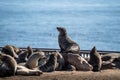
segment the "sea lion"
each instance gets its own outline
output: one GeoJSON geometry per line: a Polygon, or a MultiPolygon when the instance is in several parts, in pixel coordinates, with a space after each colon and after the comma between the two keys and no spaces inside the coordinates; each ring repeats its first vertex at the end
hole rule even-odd
{"type": "Polygon", "coordinates": [[[66,53],[68,54],[64,54],[64,58],[67,58],[65,59],[66,61],[66,62],[70,64],[76,68],[76,70],[81,71],[91,71],[93,68],[87,61],[78,54],[66,53]]]}
{"type": "Polygon", "coordinates": [[[21,52],[21,49],[13,45],[8,45],[12,47],[17,55],[21,52]]]}
{"type": "Polygon", "coordinates": [[[18,65],[15,59],[9,55],[4,54],[0,54],[0,77],[4,77],[18,75],[23,75],[27,76],[25,75],[29,76],[33,76],[31,75],[36,76],[40,76],[38,75],[42,74],[42,71],[38,70],[34,69],[36,70],[29,69],[24,66],[22,66],[18,65]]]}
{"type": "Polygon", "coordinates": [[[16,75],[31,76],[41,76],[39,75],[43,74],[43,72],[37,69],[32,70],[34,69],[28,69],[27,67],[18,65],[17,68],[16,75]]]}
{"type": "Polygon", "coordinates": [[[45,56],[44,52],[40,51],[42,52],[38,52],[34,53],[29,57],[27,62],[26,63],[26,67],[30,69],[32,69],[38,66],[38,61],[40,58],[44,58],[45,56]]]}
{"type": "Polygon", "coordinates": [[[17,68],[17,64],[14,58],[9,55],[4,54],[0,54],[0,59],[1,63],[0,68],[0,77],[14,76],[17,68]]]}
{"type": "Polygon", "coordinates": [[[96,71],[94,72],[99,71],[100,71],[102,63],[101,57],[99,53],[97,51],[96,47],[94,46],[90,52],[90,58],[89,63],[93,66],[93,70],[91,71],[96,71]]]}
{"type": "Polygon", "coordinates": [[[33,54],[33,50],[30,45],[29,47],[28,45],[27,49],[28,53],[27,58],[28,58],[33,54]]]}
{"type": "Polygon", "coordinates": [[[14,46],[8,45],[7,45],[3,47],[1,51],[2,53],[7,54],[15,58],[16,60],[18,57],[18,56],[15,51],[13,47],[14,46]]]}
{"type": "Polygon", "coordinates": [[[63,67],[65,62],[64,63],[64,59],[62,55],[57,51],[56,51],[52,53],[57,55],[57,59],[58,67],[55,69],[58,71],[62,70],[63,67]]]}
{"type": "Polygon", "coordinates": [[[57,54],[51,54],[49,59],[47,63],[44,65],[39,67],[40,70],[44,72],[50,72],[55,71],[56,67],[58,66],[57,59],[57,54]]]}
{"type": "Polygon", "coordinates": [[[25,62],[29,59],[27,57],[28,55],[28,51],[23,51],[25,52],[21,52],[18,56],[18,59],[16,60],[18,64],[19,63],[25,62]]]}
{"type": "Polygon", "coordinates": [[[19,63],[26,62],[28,59],[33,53],[33,51],[31,47],[29,46],[28,45],[27,50],[23,51],[21,51],[21,52],[18,56],[17,63],[19,63]]]}
{"type": "Polygon", "coordinates": [[[68,52],[73,53],[79,54],[80,52],[80,48],[78,44],[72,40],[71,40],[67,34],[67,32],[65,28],[61,27],[57,27],[57,29],[59,32],[58,41],[60,49],[61,49],[61,53],[70,53],[68,52]]]}
{"type": "Polygon", "coordinates": [[[120,68],[120,54],[118,53],[108,53],[101,56],[103,62],[102,63],[102,69],[109,69],[120,68]]]}

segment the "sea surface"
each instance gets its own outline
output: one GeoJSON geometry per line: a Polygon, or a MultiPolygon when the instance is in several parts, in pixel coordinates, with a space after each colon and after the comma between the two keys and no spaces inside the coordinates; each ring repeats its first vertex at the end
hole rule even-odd
{"type": "Polygon", "coordinates": [[[61,26],[66,28],[69,37],[80,45],[81,50],[91,50],[93,46],[97,46],[97,50],[100,50],[120,51],[120,0],[0,0],[0,46],[2,47],[8,44],[14,45],[18,47],[26,47],[29,45],[34,48],[54,48],[59,49],[58,40],[58,32],[55,27],[61,26]]]}

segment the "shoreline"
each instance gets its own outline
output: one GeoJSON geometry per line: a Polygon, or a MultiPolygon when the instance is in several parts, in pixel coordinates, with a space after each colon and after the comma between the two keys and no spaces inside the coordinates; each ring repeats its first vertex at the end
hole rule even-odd
{"type": "Polygon", "coordinates": [[[86,71],[58,71],[50,72],[46,72],[39,76],[14,76],[2,78],[0,78],[0,80],[28,80],[26,79],[31,80],[120,80],[120,70],[118,69],[109,69],[105,70],[101,70],[100,72],[86,71]]]}

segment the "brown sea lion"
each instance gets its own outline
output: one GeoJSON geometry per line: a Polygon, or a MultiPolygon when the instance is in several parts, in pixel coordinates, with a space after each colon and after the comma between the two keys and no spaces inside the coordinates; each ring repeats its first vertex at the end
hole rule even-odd
{"type": "Polygon", "coordinates": [[[19,63],[26,62],[28,59],[33,53],[33,51],[31,47],[29,46],[28,45],[27,50],[23,51],[21,51],[21,54],[20,52],[18,56],[17,63],[19,63]]]}
{"type": "Polygon", "coordinates": [[[42,52],[37,52],[31,55],[26,63],[26,67],[30,69],[32,69],[36,67],[38,67],[38,61],[40,58],[44,58],[45,57],[45,53],[41,51],[42,52]]]}
{"type": "Polygon", "coordinates": [[[33,50],[30,45],[29,47],[28,45],[27,49],[28,53],[27,58],[28,58],[33,54],[33,50]]]}
{"type": "Polygon", "coordinates": [[[56,67],[58,67],[57,58],[57,54],[51,54],[49,59],[47,63],[44,65],[39,67],[40,70],[44,72],[50,72],[55,71],[56,67]]]}
{"type": "Polygon", "coordinates": [[[15,58],[16,60],[18,57],[18,56],[13,47],[14,46],[8,45],[7,45],[3,47],[1,51],[2,53],[7,54],[15,58]]]}
{"type": "Polygon", "coordinates": [[[13,45],[8,45],[11,46],[14,50],[16,54],[19,54],[21,51],[21,49],[13,45]]]}
{"type": "Polygon", "coordinates": [[[0,59],[1,63],[0,68],[0,77],[14,76],[17,68],[17,64],[14,58],[9,55],[4,54],[0,54],[0,59]]]}
{"type": "Polygon", "coordinates": [[[57,51],[56,51],[53,53],[57,55],[57,59],[58,67],[55,69],[58,71],[62,70],[63,67],[65,62],[64,63],[64,59],[62,55],[60,55],[62,54],[57,51]]]}
{"type": "Polygon", "coordinates": [[[78,44],[72,40],[71,40],[67,34],[67,32],[65,28],[61,27],[57,27],[57,29],[59,32],[58,40],[59,46],[61,50],[61,53],[66,53],[71,52],[69,53],[74,53],[77,54],[75,53],[79,54],[80,52],[80,48],[78,44]]]}
{"type": "Polygon", "coordinates": [[[65,60],[70,64],[76,68],[76,70],[81,71],[91,71],[93,68],[87,61],[78,54],[66,53],[68,54],[64,54],[64,58],[66,58],[65,60]],[[67,57],[65,57],[65,56],[66,56],[67,57]]]}
{"type": "Polygon", "coordinates": [[[0,54],[0,77],[4,77],[18,75],[23,75],[27,76],[25,75],[29,76],[33,76],[31,75],[36,76],[40,76],[38,75],[42,74],[42,71],[38,70],[35,70],[29,69],[24,66],[22,66],[18,65],[15,59],[9,55],[4,54],[0,54]]]}
{"type": "Polygon", "coordinates": [[[97,51],[95,45],[90,52],[90,58],[89,62],[93,67],[93,71],[96,71],[94,72],[99,71],[100,71],[102,63],[101,56],[100,55],[97,51]]]}
{"type": "Polygon", "coordinates": [[[18,64],[19,63],[25,62],[29,59],[27,57],[28,55],[28,51],[23,51],[25,52],[21,52],[18,56],[18,59],[16,60],[18,64]]]}
{"type": "Polygon", "coordinates": [[[105,54],[101,56],[103,62],[102,63],[102,69],[111,69],[120,68],[120,54],[118,53],[107,53],[109,54],[105,54]]]}
{"type": "Polygon", "coordinates": [[[29,69],[24,66],[22,66],[18,65],[17,68],[16,75],[31,76],[41,76],[39,75],[43,74],[43,72],[37,69],[29,69]]]}

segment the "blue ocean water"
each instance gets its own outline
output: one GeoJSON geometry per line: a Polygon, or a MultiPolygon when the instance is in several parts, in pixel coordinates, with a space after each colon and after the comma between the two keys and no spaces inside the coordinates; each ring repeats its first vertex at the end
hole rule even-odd
{"type": "Polygon", "coordinates": [[[90,51],[93,46],[96,46],[98,50],[101,50],[120,51],[120,4],[120,0],[69,0],[20,0],[0,0],[0,46],[3,46],[7,44],[11,44],[16,46],[19,47],[26,47],[29,45],[33,47],[44,48],[59,48],[58,43],[58,33],[56,29],[57,26],[62,26],[66,28],[69,36],[73,40],[79,44],[81,49],[84,50],[86,49],[90,51]]]}

